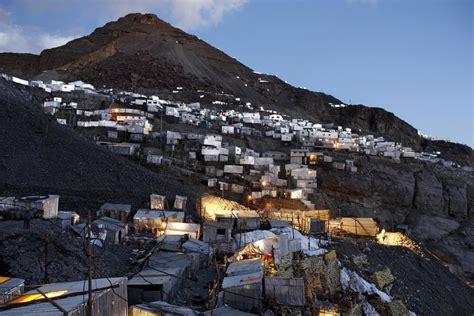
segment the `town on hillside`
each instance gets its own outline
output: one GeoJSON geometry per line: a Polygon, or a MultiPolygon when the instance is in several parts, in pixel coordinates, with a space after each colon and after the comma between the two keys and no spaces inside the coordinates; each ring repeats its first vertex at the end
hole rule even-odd
{"type": "MultiPolygon", "coordinates": [[[[9,230],[19,243],[30,243],[43,252],[43,257],[26,263],[32,271],[40,271],[28,280],[14,275],[0,277],[0,315],[7,315],[369,315],[417,315],[412,307],[422,304],[405,295],[406,288],[416,289],[416,284],[393,285],[399,276],[411,273],[414,265],[427,266],[435,272],[446,268],[435,260],[435,255],[422,249],[410,236],[410,229],[405,225],[381,225],[374,216],[359,217],[342,214],[341,209],[322,208],[312,197],[318,194],[318,169],[330,170],[350,177],[360,171],[360,159],[369,157],[369,161],[387,160],[400,165],[414,160],[472,172],[471,168],[440,158],[440,153],[415,152],[410,146],[348,128],[286,115],[240,100],[239,96],[201,92],[199,99],[192,102],[180,101],[180,95],[187,92],[179,85],[168,97],[97,88],[80,80],[75,82],[25,80],[3,73],[0,78],[32,90],[42,101],[42,111],[66,128],[74,129],[103,148],[136,162],[152,171],[177,172],[197,178],[206,189],[195,198],[181,192],[171,197],[157,190],[138,206],[111,200],[86,214],[72,208],[61,208],[61,195],[53,191],[45,196],[0,196],[0,230],[9,230]],[[71,267],[59,267],[56,256],[69,257],[71,267]],[[73,270],[74,262],[80,262],[83,269],[73,270]],[[392,260],[395,256],[399,261],[395,269],[392,260]],[[64,250],[61,254],[56,253],[57,246],[64,250]]],[[[465,284],[460,281],[452,286],[454,293],[465,284]]],[[[349,107],[344,104],[332,104],[333,107],[349,107]]],[[[430,297],[423,304],[430,305],[430,297]]]]}

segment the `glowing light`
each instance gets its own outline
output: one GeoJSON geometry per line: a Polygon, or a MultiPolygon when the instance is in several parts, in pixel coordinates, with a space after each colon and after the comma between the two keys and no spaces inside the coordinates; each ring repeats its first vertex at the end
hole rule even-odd
{"type": "MultiPolygon", "coordinates": [[[[18,304],[30,302],[43,299],[45,298],[42,294],[38,293],[34,293],[36,294],[26,294],[15,299],[7,303],[10,304],[18,304]]],[[[65,290],[62,290],[58,291],[53,291],[45,293],[46,297],[49,298],[53,298],[61,296],[67,293],[69,291],[65,290]]]]}
{"type": "Polygon", "coordinates": [[[11,279],[8,277],[0,276],[0,284],[7,282],[7,281],[11,279]]]}

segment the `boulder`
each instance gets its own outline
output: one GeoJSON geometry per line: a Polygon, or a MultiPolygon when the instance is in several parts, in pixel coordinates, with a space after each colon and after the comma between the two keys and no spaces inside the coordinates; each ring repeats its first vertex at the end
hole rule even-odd
{"type": "Polygon", "coordinates": [[[418,239],[423,240],[431,240],[435,241],[439,240],[443,237],[457,230],[461,226],[457,221],[445,218],[435,216],[431,217],[426,215],[423,215],[418,218],[418,220],[413,229],[413,233],[418,239]]]}

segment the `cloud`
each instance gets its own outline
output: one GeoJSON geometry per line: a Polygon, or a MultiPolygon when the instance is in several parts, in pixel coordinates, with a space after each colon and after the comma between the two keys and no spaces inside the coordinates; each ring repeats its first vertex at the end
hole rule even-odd
{"type": "Polygon", "coordinates": [[[0,52],[40,53],[43,49],[60,46],[77,37],[76,35],[68,35],[44,32],[36,28],[19,26],[13,22],[13,17],[11,13],[0,7],[0,52]]]}
{"type": "Polygon", "coordinates": [[[187,30],[203,27],[215,25],[219,23],[227,13],[238,10],[246,4],[247,0],[198,0],[200,1],[192,0],[175,0],[171,2],[171,13],[172,19],[174,19],[177,26],[187,30]]]}
{"type": "Polygon", "coordinates": [[[146,13],[156,13],[165,12],[170,14],[170,22],[175,25],[188,31],[194,30],[199,28],[217,25],[223,19],[225,15],[231,12],[236,11],[243,7],[249,0],[163,0],[159,1],[153,0],[138,0],[134,1],[122,0],[103,0],[100,4],[103,9],[102,14],[106,19],[114,19],[129,13],[135,12],[146,13]]]}

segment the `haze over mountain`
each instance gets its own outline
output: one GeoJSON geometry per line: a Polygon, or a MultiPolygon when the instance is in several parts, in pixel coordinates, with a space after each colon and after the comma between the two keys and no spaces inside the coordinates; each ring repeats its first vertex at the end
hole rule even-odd
{"type": "Polygon", "coordinates": [[[225,93],[256,105],[274,109],[298,117],[306,117],[322,123],[332,123],[352,128],[356,131],[371,133],[410,145],[419,150],[442,150],[446,158],[455,159],[465,164],[472,164],[472,150],[467,146],[449,143],[422,140],[418,135],[417,130],[391,113],[379,108],[370,108],[363,106],[352,106],[344,108],[334,108],[329,105],[343,103],[335,97],[326,94],[293,87],[276,77],[258,73],[198,38],[172,26],[152,14],[130,14],[115,21],[98,28],[88,36],[76,39],[60,47],[44,50],[40,55],[9,53],[0,54],[0,71],[26,78],[71,80],[81,80],[92,83],[99,87],[103,86],[146,93],[169,93],[179,85],[188,93],[188,99],[194,100],[205,91],[212,97],[214,93],[225,93]]]}

